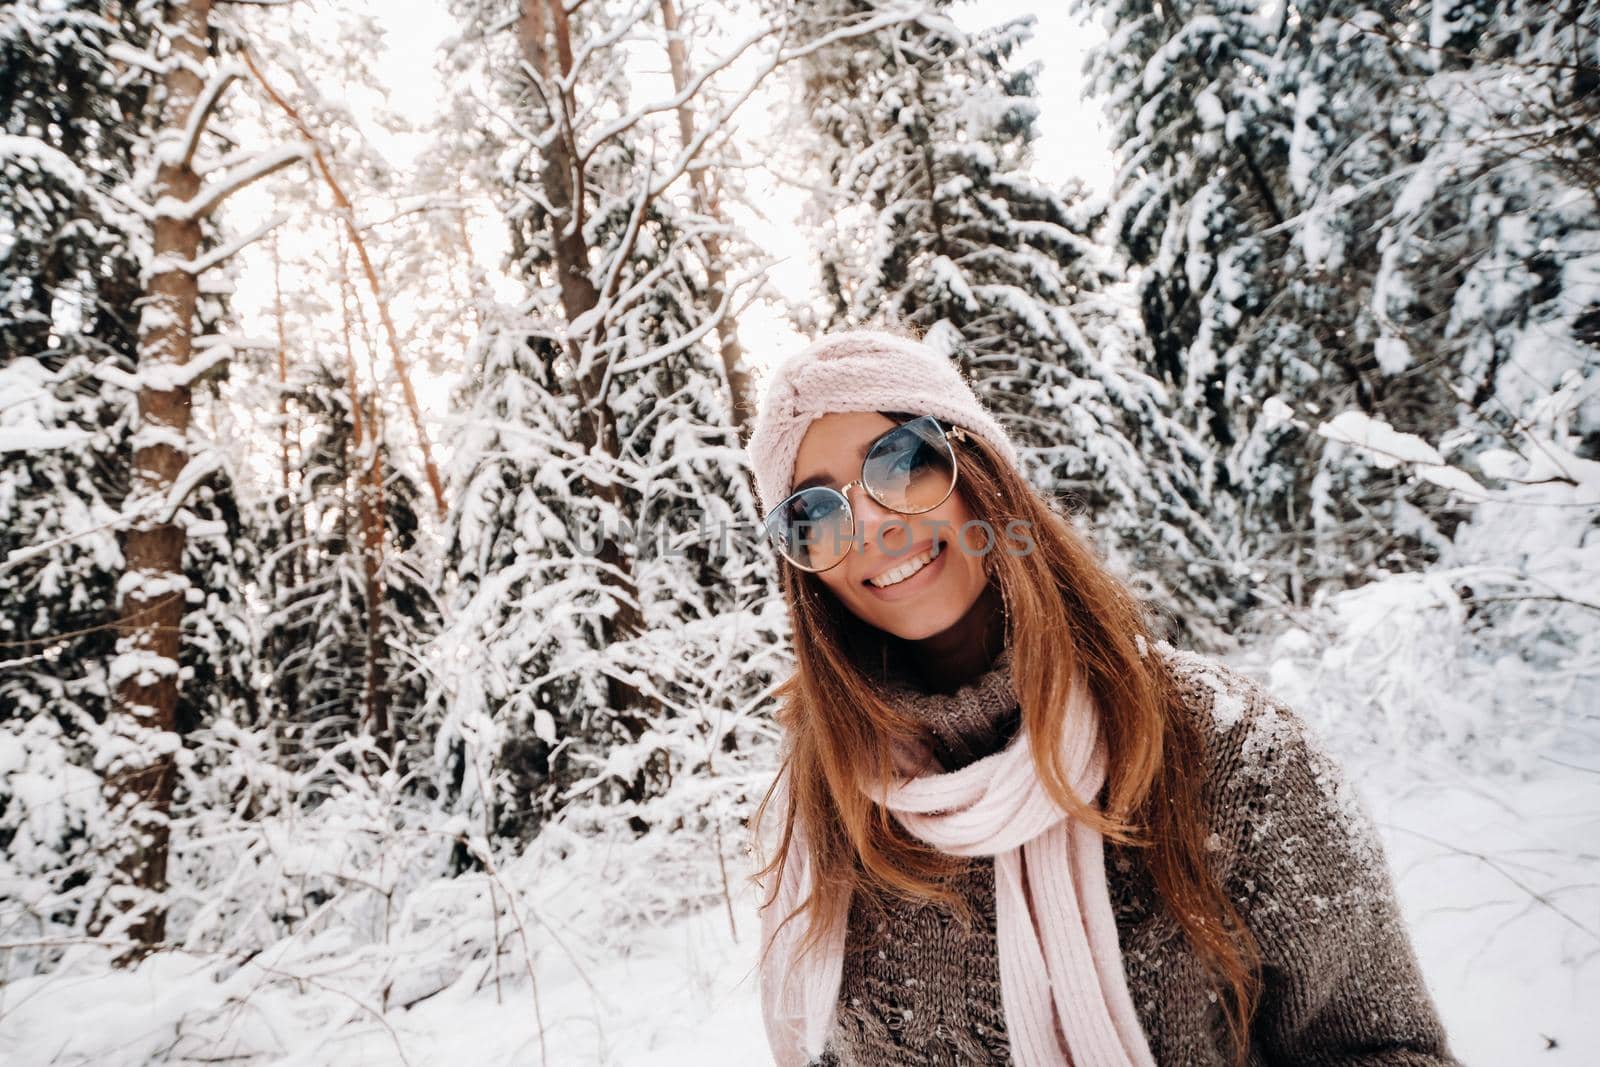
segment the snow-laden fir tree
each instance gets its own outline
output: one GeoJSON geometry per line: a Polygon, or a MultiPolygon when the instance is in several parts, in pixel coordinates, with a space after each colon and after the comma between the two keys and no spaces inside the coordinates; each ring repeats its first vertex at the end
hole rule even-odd
{"type": "MultiPolygon", "coordinates": [[[[1387,358],[1371,295],[1380,260],[1378,235],[1399,189],[1395,179],[1420,158],[1417,101],[1410,90],[1426,67],[1427,54],[1406,36],[1361,34],[1356,27],[1382,22],[1378,13],[1350,0],[1306,0],[1260,22],[1276,47],[1267,71],[1266,97],[1284,110],[1275,121],[1287,131],[1283,152],[1266,155],[1265,174],[1288,218],[1280,232],[1246,236],[1236,247],[1268,249],[1279,280],[1277,293],[1236,339],[1224,394],[1233,404],[1235,442],[1227,457],[1228,480],[1245,492],[1248,520],[1264,548],[1292,565],[1284,592],[1297,601],[1303,594],[1302,580],[1352,577],[1436,560],[1460,513],[1437,486],[1400,484],[1392,473],[1309,432],[1309,419],[1353,408],[1397,425],[1419,428],[1449,425],[1455,401],[1432,362],[1403,368],[1387,358]],[[1244,400],[1276,396],[1272,411],[1244,400]]],[[[1416,16],[1421,6],[1397,4],[1386,8],[1395,25],[1416,16]]]]}
{"type": "MultiPolygon", "coordinates": [[[[354,406],[345,369],[329,367],[324,359],[344,356],[313,349],[297,350],[288,407],[300,430],[294,453],[296,477],[289,495],[272,494],[262,503],[275,510],[288,502],[293,523],[264,522],[257,546],[261,672],[268,684],[258,724],[272,731],[278,765],[287,771],[307,770],[354,738],[365,738],[373,753],[373,771],[401,758],[411,761],[419,744],[427,760],[427,740],[418,736],[425,689],[415,656],[435,627],[436,612],[417,540],[420,507],[431,507],[412,478],[389,463],[393,437],[368,391],[360,390],[354,406]],[[278,535],[286,529],[295,540],[285,542],[278,535]]],[[[308,779],[317,790],[327,789],[333,770],[308,779]]],[[[321,795],[306,795],[299,800],[313,805],[321,795]]]]}
{"type": "MultiPolygon", "coordinates": [[[[483,89],[448,118],[464,173],[493,199],[512,233],[507,272],[528,294],[516,306],[486,306],[458,407],[466,412],[456,445],[446,554],[454,586],[451,630],[443,640],[442,776],[475,835],[525,835],[577,800],[609,806],[605,819],[643,829],[717,826],[728,792],[711,781],[701,795],[665,794],[673,783],[706,782],[740,741],[764,685],[781,612],[774,610],[769,557],[749,535],[755,509],[734,422],[725,347],[718,341],[750,277],[707,270],[707,236],[714,233],[727,262],[740,263],[738,235],[699,211],[685,171],[716,153],[732,106],[703,88],[684,96],[706,105],[687,119],[669,81],[649,94],[623,77],[623,57],[643,50],[666,62],[669,42],[650,7],[594,2],[572,12],[542,0],[519,5],[475,0],[452,5],[463,27],[453,76],[483,89]]],[[[691,26],[710,9],[674,12],[691,26]]]]}
{"type": "Polygon", "coordinates": [[[1378,264],[1377,233],[1395,193],[1394,174],[1415,162],[1418,111],[1403,93],[1421,68],[1405,22],[1417,18],[1421,5],[1385,5],[1386,17],[1346,0],[1315,0],[1277,6],[1236,0],[1178,4],[1116,1],[1080,3],[1079,13],[1100,15],[1110,33],[1091,61],[1096,83],[1114,123],[1120,163],[1111,218],[1119,241],[1138,266],[1139,303],[1154,371],[1181,391],[1191,426],[1202,433],[1220,461],[1218,487],[1236,509],[1234,550],[1259,562],[1256,596],[1302,604],[1315,584],[1353,580],[1377,567],[1412,566],[1435,558],[1454,520],[1438,490],[1407,491],[1396,473],[1366,463],[1311,431],[1309,420],[1352,407],[1372,416],[1412,425],[1448,419],[1452,398],[1428,367],[1402,373],[1384,362],[1370,296],[1378,264]],[[1391,27],[1383,37],[1355,32],[1364,19],[1391,27]]]}
{"type": "Polygon", "coordinates": [[[115,635],[108,625],[121,563],[114,523],[126,484],[126,397],[94,373],[101,363],[126,373],[136,345],[138,287],[137,220],[108,193],[129,175],[132,152],[131,134],[148,84],[118,83],[107,50],[132,29],[100,15],[95,5],[18,4],[0,16],[0,62],[8,75],[0,85],[0,114],[6,126],[0,148],[0,197],[8,207],[0,219],[0,347],[5,401],[0,476],[0,565],[5,594],[0,605],[6,668],[0,675],[0,714],[8,720],[45,713],[103,721],[110,701],[103,669],[115,635]]]}
{"type": "Polygon", "coordinates": [[[1576,5],[1566,19],[1544,23],[1513,5],[1396,3],[1376,8],[1343,0],[1161,4],[1119,1],[1078,5],[1105,20],[1111,34],[1092,64],[1117,129],[1121,163],[1113,217],[1124,247],[1139,265],[1142,315],[1157,372],[1180,388],[1222,462],[1222,486],[1239,501],[1238,546],[1281,582],[1281,596],[1302,603],[1312,585],[1343,582],[1437,559],[1463,512],[1439,487],[1415,481],[1313,431],[1315,421],[1348,410],[1448,443],[1462,399],[1482,408],[1493,394],[1489,380],[1509,349],[1477,326],[1478,291],[1500,294],[1503,321],[1520,322],[1526,296],[1552,316],[1563,305],[1580,318],[1586,302],[1555,297],[1564,284],[1507,283],[1502,273],[1555,280],[1564,273],[1540,248],[1567,228],[1590,229],[1556,175],[1573,169],[1591,95],[1580,83],[1592,5],[1576,5]],[[1548,219],[1511,259],[1493,255],[1468,283],[1487,248],[1529,232],[1507,221],[1526,205],[1548,219]],[[1457,376],[1469,348],[1480,354],[1467,382],[1457,376]],[[1548,74],[1576,58],[1571,80],[1548,74]],[[1572,58],[1549,66],[1545,55],[1564,49],[1572,58]]]}
{"type": "MultiPolygon", "coordinates": [[[[1600,119],[1600,3],[1563,4],[1560,16],[1519,4],[1479,0],[1419,13],[1411,37],[1425,75],[1409,86],[1403,102],[1413,119],[1411,165],[1393,176],[1394,193],[1376,243],[1378,263],[1370,287],[1378,359],[1389,376],[1431,374],[1443,381],[1458,409],[1457,432],[1439,443],[1464,458],[1484,449],[1502,449],[1533,424],[1550,424],[1554,407],[1566,411],[1578,456],[1600,459],[1600,175],[1594,134],[1600,119]]],[[[1395,28],[1376,19],[1354,19],[1350,47],[1390,47],[1395,28]]]]}
{"type": "MultiPolygon", "coordinates": [[[[1476,692],[1517,694],[1510,703],[1483,700],[1476,716],[1446,702],[1403,727],[1425,744],[1448,744],[1452,755],[1486,765],[1545,758],[1531,745],[1518,757],[1482,740],[1515,735],[1566,754],[1594,743],[1592,723],[1573,710],[1590,706],[1600,675],[1595,668],[1595,610],[1600,601],[1600,556],[1593,536],[1600,523],[1600,178],[1595,131],[1600,128],[1600,3],[1582,2],[1550,8],[1483,0],[1420,11],[1405,37],[1420,54],[1421,75],[1405,91],[1406,112],[1414,118],[1412,164],[1393,173],[1394,193],[1377,235],[1378,264],[1369,292],[1377,329],[1377,356],[1388,376],[1433,375],[1455,401],[1455,419],[1420,428],[1433,452],[1414,467],[1417,479],[1439,483],[1470,509],[1432,573],[1434,596],[1416,596],[1373,636],[1378,640],[1410,625],[1443,641],[1457,636],[1456,651],[1435,658],[1440,665],[1407,678],[1401,693],[1427,694],[1429,682],[1448,674],[1476,692]]],[[[1391,46],[1397,27],[1370,17],[1355,20],[1350,47],[1391,46]]],[[[1339,438],[1356,454],[1367,450],[1357,432],[1339,438]]]]}
{"type": "MultiPolygon", "coordinates": [[[[1227,520],[1234,553],[1255,560],[1271,556],[1250,536],[1259,526],[1247,495],[1258,484],[1270,491],[1290,481],[1299,464],[1273,466],[1274,455],[1254,457],[1248,485],[1240,486],[1226,459],[1242,437],[1235,412],[1257,400],[1232,368],[1246,356],[1238,341],[1278,290],[1283,240],[1266,244],[1253,238],[1285,221],[1281,190],[1270,180],[1284,154],[1285,131],[1263,86],[1272,65],[1266,30],[1252,5],[1237,2],[1179,4],[1115,0],[1078,5],[1079,13],[1097,13],[1108,28],[1108,39],[1093,57],[1097,88],[1106,98],[1120,155],[1108,225],[1136,269],[1133,277],[1146,345],[1138,351],[1152,372],[1174,391],[1185,425],[1200,435],[1219,461],[1209,494],[1214,512],[1227,520]]],[[[1292,378],[1302,367],[1286,352],[1281,358],[1292,378]]]]}
{"type": "MultiPolygon", "coordinates": [[[[948,2],[922,4],[918,17],[820,50],[804,63],[804,88],[792,128],[812,128],[813,137],[794,141],[793,165],[826,174],[826,190],[811,201],[807,220],[818,230],[829,327],[894,321],[911,327],[957,362],[1018,441],[1030,479],[1085,513],[1089,533],[1125,568],[1144,596],[1193,637],[1213,638],[1232,608],[1223,540],[1208,514],[1206,453],[1173,416],[1166,393],[1139,365],[1140,334],[1117,294],[1118,263],[1095,244],[1103,208],[1075,180],[1055,187],[1031,171],[1038,104],[1034,68],[1018,66],[1013,56],[1033,32],[1031,16],[969,34],[950,20],[948,2]]],[[[906,7],[874,0],[840,0],[806,7],[811,34],[826,34],[842,23],[906,7]]]]}

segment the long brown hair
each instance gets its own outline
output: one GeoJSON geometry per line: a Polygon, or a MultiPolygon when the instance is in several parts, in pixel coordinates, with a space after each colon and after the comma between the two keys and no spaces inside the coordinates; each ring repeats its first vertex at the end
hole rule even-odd
{"type": "MultiPolygon", "coordinates": [[[[1203,740],[1159,654],[1141,606],[1054,503],[1034,490],[1016,469],[981,438],[969,434],[959,453],[958,487],[973,515],[998,532],[1021,520],[1034,543],[1028,552],[993,544],[985,563],[1001,594],[1014,680],[1040,781],[1069,815],[1095,827],[1109,840],[1149,850],[1148,863],[1157,892],[1227,996],[1224,1014],[1239,1064],[1248,1058],[1249,1026],[1261,988],[1258,946],[1206,861],[1207,820],[1202,798],[1203,740]],[[1100,708],[1109,762],[1099,810],[1072,794],[1058,756],[1070,681],[1080,667],[1100,708]]],[[[887,898],[939,902],[970,924],[971,912],[946,881],[974,861],[929,847],[899,827],[886,808],[853,785],[859,781],[889,784],[894,741],[916,735],[916,724],[880,694],[871,668],[901,648],[900,640],[856,618],[815,575],[784,564],[781,581],[792,624],[797,669],[775,690],[785,741],[782,765],[751,820],[753,841],[782,778],[788,775],[787,805],[776,853],[753,877],[775,873],[769,907],[781,883],[797,818],[804,827],[814,876],[812,892],[782,923],[809,916],[802,952],[817,946],[829,922],[843,920],[855,892],[877,905],[887,898]]]]}

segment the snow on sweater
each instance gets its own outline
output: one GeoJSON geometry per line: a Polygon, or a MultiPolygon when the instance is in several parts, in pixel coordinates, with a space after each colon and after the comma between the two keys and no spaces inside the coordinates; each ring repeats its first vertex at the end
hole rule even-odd
{"type": "MultiPolygon", "coordinates": [[[[1264,962],[1264,989],[1251,1034],[1250,1065],[1454,1065],[1454,1059],[1396,907],[1387,863],[1369,817],[1302,720],[1259,685],[1218,661],[1157,643],[1206,739],[1206,786],[1214,867],[1259,942],[1264,962]]],[[[972,904],[978,923],[969,931],[936,904],[874,903],[858,893],[850,908],[840,993],[828,1046],[813,1067],[963,1067],[1010,1064],[996,955],[993,859],[977,857],[952,884],[972,904]]],[[[1223,1067],[1231,1061],[1219,995],[1176,921],[1161,906],[1141,850],[1105,842],[1106,865],[1129,987],[1157,1063],[1174,1067],[1223,1067]]],[[[1007,650],[987,671],[951,694],[928,694],[897,682],[890,697],[915,711],[931,730],[931,748],[948,771],[1004,747],[1020,723],[1007,650]]]]}

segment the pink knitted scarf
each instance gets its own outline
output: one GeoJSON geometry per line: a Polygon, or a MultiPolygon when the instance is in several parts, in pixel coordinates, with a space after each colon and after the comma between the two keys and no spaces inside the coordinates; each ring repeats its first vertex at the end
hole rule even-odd
{"type": "MultiPolygon", "coordinates": [[[[928,844],[952,854],[994,856],[997,938],[1002,999],[1012,1056],[1018,1067],[1155,1067],[1127,986],[1115,920],[1105,878],[1102,836],[1072,819],[1051,799],[1035,775],[1028,733],[1023,726],[1006,748],[952,772],[893,779],[886,803],[902,826],[928,844]]],[[[846,920],[839,916],[816,949],[796,957],[806,917],[798,916],[775,936],[776,927],[812,890],[803,827],[797,823],[777,897],[761,914],[763,950],[773,945],[760,975],[763,1018],[777,1067],[803,1067],[824,1048],[841,982],[846,920]]],[[[1099,736],[1097,709],[1080,672],[1075,678],[1062,738],[1062,763],[1075,794],[1093,802],[1105,780],[1105,752],[1099,736]]],[[[780,812],[786,802],[786,781],[779,786],[780,812]]]]}

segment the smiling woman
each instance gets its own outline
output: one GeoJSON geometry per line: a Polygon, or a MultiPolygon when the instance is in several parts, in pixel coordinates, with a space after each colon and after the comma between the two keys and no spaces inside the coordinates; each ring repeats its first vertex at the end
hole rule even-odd
{"type": "Polygon", "coordinates": [[[761,1005],[778,1067],[940,1064],[1454,1064],[1395,906],[1385,859],[1364,813],[1292,711],[1225,666],[1155,640],[1133,595],[1107,570],[1075,527],[1021,477],[1014,445],[949,360],[913,338],[875,330],[828,335],[777,366],[748,445],[792,620],[797,670],[779,689],[784,762],[752,822],[756,843],[765,811],[775,802],[784,820],[776,853],[756,874],[774,881],[762,906],[761,1005]]]}
{"type": "MultiPolygon", "coordinates": [[[[937,682],[970,676],[1000,651],[1004,637],[986,562],[995,540],[986,523],[975,520],[964,495],[955,491],[960,469],[954,446],[967,437],[959,428],[947,433],[932,416],[850,411],[825,414],[812,423],[801,442],[795,464],[801,496],[831,494],[845,504],[829,514],[843,516],[853,529],[842,529],[837,521],[813,532],[831,563],[817,572],[820,580],[859,620],[915,643],[924,671],[937,682]],[[862,457],[861,478],[837,491],[826,487],[836,479],[828,471],[845,470],[856,456],[862,457]]],[[[795,506],[777,508],[779,516],[795,506]]]]}

